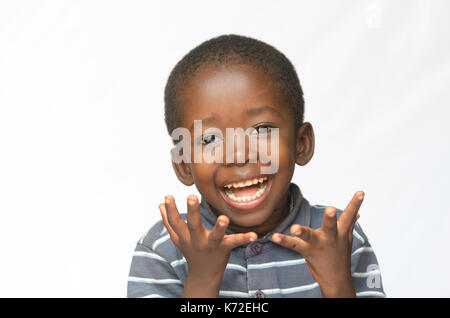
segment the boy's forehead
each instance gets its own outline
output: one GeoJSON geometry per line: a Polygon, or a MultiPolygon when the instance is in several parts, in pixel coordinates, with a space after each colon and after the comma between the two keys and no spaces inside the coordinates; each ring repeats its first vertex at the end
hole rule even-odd
{"type": "Polygon", "coordinates": [[[201,120],[212,115],[223,117],[240,117],[251,114],[250,110],[265,106],[266,111],[272,108],[276,111],[282,113],[286,111],[285,105],[285,98],[279,89],[267,75],[260,71],[252,67],[246,65],[240,66],[207,69],[199,72],[184,86],[182,102],[180,106],[182,109],[182,121],[184,125],[191,125],[194,120],[201,120]]]}
{"type": "Polygon", "coordinates": [[[245,64],[238,64],[225,67],[206,67],[198,71],[191,79],[188,83],[187,89],[193,89],[202,93],[205,98],[210,97],[214,98],[221,94],[232,93],[238,93],[243,90],[262,91],[269,89],[274,89],[272,77],[253,66],[245,64]]]}

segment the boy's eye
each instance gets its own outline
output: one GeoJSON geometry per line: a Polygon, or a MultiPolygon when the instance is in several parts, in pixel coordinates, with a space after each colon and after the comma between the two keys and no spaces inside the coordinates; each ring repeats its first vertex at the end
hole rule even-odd
{"type": "Polygon", "coordinates": [[[271,128],[273,127],[266,125],[261,125],[256,127],[255,126],[255,130],[256,130],[258,134],[262,134],[269,133],[271,132],[271,128]]]}
{"type": "Polygon", "coordinates": [[[215,135],[209,135],[202,137],[201,142],[204,145],[206,145],[212,142],[216,141],[216,139],[217,139],[215,135]]]}

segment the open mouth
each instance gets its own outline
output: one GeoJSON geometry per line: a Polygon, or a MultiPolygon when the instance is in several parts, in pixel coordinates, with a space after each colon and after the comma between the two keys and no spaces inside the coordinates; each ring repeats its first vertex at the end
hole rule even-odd
{"type": "Polygon", "coordinates": [[[267,196],[271,185],[271,179],[267,177],[259,177],[255,178],[244,180],[238,182],[234,182],[227,184],[223,187],[222,195],[227,203],[232,206],[239,209],[251,209],[261,204],[267,196]]]}

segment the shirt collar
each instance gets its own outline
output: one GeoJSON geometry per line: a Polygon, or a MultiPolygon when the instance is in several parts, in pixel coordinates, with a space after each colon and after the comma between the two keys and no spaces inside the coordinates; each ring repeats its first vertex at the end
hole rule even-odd
{"type": "MultiPolygon", "coordinates": [[[[308,213],[301,207],[306,205],[301,203],[307,201],[304,199],[299,187],[294,183],[290,183],[289,190],[290,210],[288,214],[284,220],[274,229],[270,232],[265,235],[262,239],[269,239],[273,233],[283,233],[288,234],[290,225],[292,225],[295,219],[297,219],[300,215],[300,225],[305,225],[309,226],[308,213]]],[[[217,219],[217,215],[213,212],[210,205],[202,195],[200,203],[200,207],[201,213],[203,217],[208,223],[210,230],[215,224],[217,219]]],[[[227,234],[232,234],[233,232],[227,229],[227,234]]]]}

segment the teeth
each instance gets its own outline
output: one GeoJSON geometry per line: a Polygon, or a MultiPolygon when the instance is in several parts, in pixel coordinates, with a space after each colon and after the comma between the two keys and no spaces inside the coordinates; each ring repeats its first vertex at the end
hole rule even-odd
{"type": "Polygon", "coordinates": [[[267,180],[267,177],[262,177],[260,178],[255,178],[252,180],[248,180],[245,182],[241,182],[231,183],[224,186],[224,187],[228,189],[235,188],[239,188],[253,185],[254,184],[262,183],[267,180]]]}
{"type": "Polygon", "coordinates": [[[226,195],[232,200],[234,201],[241,202],[245,202],[252,201],[260,197],[264,192],[267,186],[267,184],[261,184],[255,194],[251,196],[235,196],[231,189],[226,189],[225,191],[226,195]]]}

